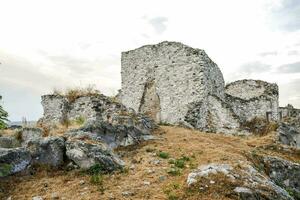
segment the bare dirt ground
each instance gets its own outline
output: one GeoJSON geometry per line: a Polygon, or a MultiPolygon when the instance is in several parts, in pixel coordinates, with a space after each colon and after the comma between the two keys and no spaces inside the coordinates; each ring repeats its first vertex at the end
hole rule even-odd
{"type": "Polygon", "coordinates": [[[159,200],[166,199],[172,200],[181,199],[202,199],[206,200],[219,199],[231,199],[225,184],[216,182],[216,184],[203,193],[188,194],[188,190],[186,184],[186,180],[189,173],[200,165],[212,163],[224,163],[235,164],[239,161],[249,162],[246,157],[254,151],[257,153],[280,156],[298,162],[300,161],[300,153],[288,148],[283,148],[274,143],[275,134],[271,133],[265,136],[240,137],[236,136],[229,136],[218,134],[210,134],[177,127],[163,126],[154,133],[159,139],[146,142],[133,149],[121,149],[119,152],[126,163],[126,169],[122,172],[118,172],[111,174],[103,175],[103,181],[91,183],[91,176],[79,170],[74,170],[70,171],[64,170],[39,169],[24,174],[20,174],[0,180],[0,198],[7,200],[8,196],[13,200],[24,200],[31,199],[35,196],[40,196],[46,199],[54,199],[50,196],[58,196],[58,199],[87,200],[94,200],[101,199],[105,200],[134,199],[138,200],[147,199],[159,200]],[[187,157],[183,168],[170,174],[172,160],[187,157]],[[165,155],[158,156],[159,152],[165,155]]]}

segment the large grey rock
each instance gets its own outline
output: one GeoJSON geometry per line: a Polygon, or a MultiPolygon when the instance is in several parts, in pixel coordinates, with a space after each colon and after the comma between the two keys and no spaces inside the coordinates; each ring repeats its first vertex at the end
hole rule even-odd
{"type": "MultiPolygon", "coordinates": [[[[116,124],[111,124],[107,122],[99,121],[92,121],[88,123],[83,127],[78,129],[72,130],[66,133],[66,137],[77,139],[87,138],[91,140],[102,142],[106,143],[110,148],[115,148],[121,146],[127,146],[137,144],[144,140],[151,139],[152,137],[148,131],[144,131],[134,126],[127,123],[122,124],[119,122],[116,124]]],[[[147,125],[147,119],[143,122],[147,125]]],[[[150,122],[149,126],[153,125],[150,122]]]]}
{"type": "Polygon", "coordinates": [[[0,148],[0,177],[8,176],[9,175],[19,172],[23,170],[30,164],[31,158],[29,151],[23,148],[18,148],[10,149],[0,148]]]}
{"type": "Polygon", "coordinates": [[[284,123],[280,123],[280,125],[278,129],[278,133],[279,141],[283,144],[298,148],[299,150],[300,148],[300,129],[296,124],[284,123]]]}
{"type": "Polygon", "coordinates": [[[26,149],[27,148],[30,152],[32,157],[32,161],[34,164],[49,165],[47,166],[57,167],[63,164],[64,160],[65,146],[65,141],[63,137],[54,136],[52,137],[48,137],[37,139],[35,139],[27,141],[26,149]]]}
{"type": "Polygon", "coordinates": [[[29,141],[38,140],[43,137],[43,131],[41,129],[37,128],[24,128],[19,132],[21,133],[22,145],[25,146],[26,146],[26,145],[29,141]]]}
{"type": "Polygon", "coordinates": [[[122,160],[120,160],[105,144],[97,143],[99,144],[94,144],[87,141],[75,140],[68,140],[66,143],[66,154],[68,158],[76,163],[80,168],[84,169],[88,169],[93,166],[97,164],[99,164],[103,170],[104,171],[110,172],[122,168],[124,164],[122,160]]]}
{"type": "Polygon", "coordinates": [[[271,179],[277,184],[281,186],[291,193],[294,197],[296,199],[300,199],[300,164],[294,163],[277,157],[273,157],[267,156],[269,157],[264,157],[263,161],[265,166],[267,170],[266,171],[271,179]]]}
{"type": "Polygon", "coordinates": [[[0,137],[0,148],[16,148],[21,146],[20,140],[19,142],[15,137],[0,137]]]}
{"type": "Polygon", "coordinates": [[[235,188],[233,192],[234,192],[243,200],[253,199],[257,200],[266,199],[271,200],[275,199],[280,200],[292,200],[292,198],[287,191],[277,185],[271,180],[266,176],[260,173],[251,166],[245,163],[242,167],[240,164],[239,168],[235,168],[228,164],[211,164],[207,165],[200,166],[197,170],[195,170],[188,175],[187,183],[190,188],[203,178],[208,178],[210,175],[220,173],[224,174],[228,179],[234,183],[238,179],[241,183],[241,185],[235,188]]]}

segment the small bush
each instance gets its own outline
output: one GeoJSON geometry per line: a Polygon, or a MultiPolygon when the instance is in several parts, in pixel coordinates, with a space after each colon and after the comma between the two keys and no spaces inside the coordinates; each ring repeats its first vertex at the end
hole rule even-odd
{"type": "Polygon", "coordinates": [[[169,157],[169,153],[165,152],[160,152],[159,151],[158,156],[163,159],[168,159],[169,157]]]}
{"type": "Polygon", "coordinates": [[[85,122],[86,121],[84,117],[83,116],[79,116],[81,117],[77,117],[75,120],[75,123],[78,125],[83,125],[85,122]]]}
{"type": "Polygon", "coordinates": [[[96,164],[94,165],[87,170],[88,173],[92,175],[102,174],[104,170],[103,171],[103,167],[99,164],[96,164]]]}
{"type": "Polygon", "coordinates": [[[91,175],[90,180],[91,183],[95,185],[101,185],[103,182],[103,178],[102,174],[93,174],[95,175],[91,175]]]}
{"type": "Polygon", "coordinates": [[[175,160],[175,164],[174,162],[175,167],[183,169],[185,166],[185,161],[182,159],[179,159],[175,160]]]}
{"type": "Polygon", "coordinates": [[[175,167],[171,167],[168,171],[168,175],[169,174],[173,176],[177,176],[181,175],[181,170],[179,168],[175,167]]]}

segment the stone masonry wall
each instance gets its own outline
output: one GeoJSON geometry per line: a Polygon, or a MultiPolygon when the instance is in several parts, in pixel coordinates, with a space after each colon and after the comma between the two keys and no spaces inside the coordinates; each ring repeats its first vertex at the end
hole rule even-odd
{"type": "Polygon", "coordinates": [[[278,107],[278,86],[275,84],[271,84],[263,81],[255,80],[241,80],[228,84],[225,91],[226,95],[226,100],[231,106],[234,111],[239,117],[242,122],[249,121],[255,117],[264,118],[269,118],[269,120],[275,121],[279,120],[278,107]]]}
{"type": "Polygon", "coordinates": [[[163,42],[156,45],[149,45],[130,51],[122,53],[122,103],[127,107],[133,108],[137,112],[147,111],[151,103],[154,98],[156,103],[154,111],[150,116],[155,116],[155,120],[159,122],[178,123],[183,121],[188,111],[188,105],[194,102],[206,101],[209,94],[215,95],[224,100],[224,82],[222,73],[218,67],[207,55],[203,50],[195,49],[177,42],[163,42]],[[152,88],[147,88],[150,84],[152,88]]]}
{"type": "Polygon", "coordinates": [[[126,107],[119,103],[111,101],[110,98],[100,94],[98,95],[87,96],[77,97],[73,102],[68,101],[67,97],[60,95],[46,95],[42,96],[42,105],[44,109],[44,114],[41,120],[42,123],[51,124],[55,124],[63,122],[66,119],[72,121],[82,117],[86,120],[103,120],[108,121],[113,119],[114,114],[126,111],[126,107]]]}

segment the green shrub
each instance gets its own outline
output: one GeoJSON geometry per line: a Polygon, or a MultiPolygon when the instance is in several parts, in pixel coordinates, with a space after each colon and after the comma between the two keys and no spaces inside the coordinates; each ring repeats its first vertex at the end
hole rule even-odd
{"type": "Polygon", "coordinates": [[[103,178],[102,174],[93,174],[95,175],[91,175],[90,180],[91,183],[95,185],[101,185],[103,182],[103,178]]]}
{"type": "Polygon", "coordinates": [[[168,159],[169,158],[169,154],[166,152],[160,152],[159,151],[158,156],[163,159],[168,159]]]}
{"type": "Polygon", "coordinates": [[[83,116],[79,116],[81,117],[77,117],[75,120],[75,123],[78,125],[83,125],[85,122],[85,118],[83,116]]]}
{"type": "Polygon", "coordinates": [[[179,159],[175,160],[175,164],[174,162],[175,167],[180,168],[181,168],[181,169],[185,167],[185,160],[181,159],[179,159]]]}
{"type": "Polygon", "coordinates": [[[177,176],[181,175],[181,170],[179,168],[175,167],[171,167],[168,171],[168,175],[169,174],[173,176],[177,176]]]}
{"type": "Polygon", "coordinates": [[[102,174],[104,172],[103,168],[100,164],[97,164],[93,165],[93,166],[89,168],[87,172],[92,175],[102,174]]]}

